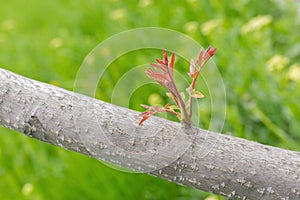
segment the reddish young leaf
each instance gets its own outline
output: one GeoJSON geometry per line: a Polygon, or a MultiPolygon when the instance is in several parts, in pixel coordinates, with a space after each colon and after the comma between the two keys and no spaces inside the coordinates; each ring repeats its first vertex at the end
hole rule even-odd
{"type": "Polygon", "coordinates": [[[200,68],[202,65],[202,61],[204,52],[203,49],[201,49],[197,60],[197,64],[200,68]]]}
{"type": "Polygon", "coordinates": [[[140,121],[138,125],[140,125],[138,126],[142,125],[142,123],[148,119],[151,115],[143,115],[143,117],[140,121]]]}
{"type": "Polygon", "coordinates": [[[203,57],[204,61],[206,61],[215,54],[216,50],[216,48],[211,47],[210,45],[205,52],[204,56],[203,57]]]}
{"type": "Polygon", "coordinates": [[[171,77],[173,78],[174,76],[174,71],[173,73],[174,69],[175,57],[175,55],[172,51],[171,59],[169,67],[171,77]]]}
{"type": "Polygon", "coordinates": [[[166,51],[163,49],[163,53],[164,61],[165,65],[168,65],[168,59],[166,51]]]}
{"type": "Polygon", "coordinates": [[[140,105],[148,110],[146,110],[146,111],[139,114],[138,117],[142,117],[142,118],[139,123],[138,125],[140,126],[145,121],[151,116],[157,113],[162,112],[168,112],[177,116],[178,116],[178,113],[174,111],[174,110],[170,108],[170,104],[167,104],[163,107],[153,106],[149,106],[142,104],[140,105]]]}
{"type": "Polygon", "coordinates": [[[167,74],[159,73],[160,72],[156,72],[152,69],[151,68],[147,69],[145,73],[151,78],[161,84],[162,86],[167,87],[166,82],[170,82],[169,77],[168,78],[167,74]]]}

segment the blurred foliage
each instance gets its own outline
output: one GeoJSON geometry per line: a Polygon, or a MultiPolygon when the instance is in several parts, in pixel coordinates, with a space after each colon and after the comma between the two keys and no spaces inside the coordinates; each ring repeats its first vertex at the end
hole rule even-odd
{"type": "MultiPolygon", "coordinates": [[[[296,30],[300,30],[299,15],[294,1],[254,1],[246,0],[226,2],[214,0],[208,1],[187,0],[183,1],[167,1],[145,0],[136,1],[102,0],[80,0],[74,1],[66,0],[40,1],[36,0],[22,1],[1,1],[0,9],[0,66],[4,68],[28,77],[72,90],[77,71],[86,55],[100,42],[115,34],[132,28],[152,26],[168,28],[187,34],[205,47],[211,44],[218,49],[214,59],[220,71],[226,88],[227,102],[226,119],[223,132],[229,134],[266,144],[300,151],[300,130],[300,36],[296,30]]],[[[0,128],[0,199],[79,199],[162,199],[220,199],[220,197],[178,185],[146,175],[119,172],[110,168],[91,158],[40,142],[4,128],[0,128]]],[[[110,65],[100,81],[96,97],[109,102],[116,83],[131,67],[150,62],[161,55],[159,50],[144,50],[129,53],[123,56],[110,65]]],[[[164,95],[165,91],[155,84],[140,86],[128,100],[130,108],[141,110],[139,103],[153,103],[164,104],[167,100],[164,95]]],[[[199,127],[208,128],[210,118],[209,99],[199,111],[201,118],[199,127]]],[[[180,60],[175,64],[188,66],[188,62],[180,60]]],[[[210,93],[204,87],[204,94],[210,93]]]]}

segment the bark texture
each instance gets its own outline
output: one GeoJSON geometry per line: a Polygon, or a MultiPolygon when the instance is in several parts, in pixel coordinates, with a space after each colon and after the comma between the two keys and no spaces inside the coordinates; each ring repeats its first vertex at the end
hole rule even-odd
{"type": "Polygon", "coordinates": [[[187,129],[182,128],[180,124],[156,117],[152,117],[139,128],[136,116],[138,112],[106,103],[96,99],[75,93],[50,85],[22,77],[6,70],[0,68],[0,124],[11,129],[18,131],[36,139],[90,156],[111,163],[130,169],[146,173],[184,185],[196,188],[225,196],[231,199],[276,199],[285,200],[300,199],[300,153],[261,144],[230,136],[195,128],[187,129]]]}

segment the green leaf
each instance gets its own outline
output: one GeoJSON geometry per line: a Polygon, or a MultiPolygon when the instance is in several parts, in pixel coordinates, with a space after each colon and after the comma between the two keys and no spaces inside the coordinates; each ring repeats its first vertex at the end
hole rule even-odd
{"type": "Polygon", "coordinates": [[[204,98],[205,96],[199,91],[193,90],[191,94],[192,97],[195,98],[204,98]]]}
{"type": "Polygon", "coordinates": [[[167,108],[174,111],[175,110],[180,110],[180,108],[176,105],[171,105],[167,108]]]}

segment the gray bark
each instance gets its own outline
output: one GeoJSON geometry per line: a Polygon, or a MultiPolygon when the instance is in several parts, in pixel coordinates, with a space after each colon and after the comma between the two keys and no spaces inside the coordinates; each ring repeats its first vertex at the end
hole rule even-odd
{"type": "Polygon", "coordinates": [[[51,85],[28,79],[0,68],[0,124],[11,129],[18,131],[36,139],[71,150],[111,163],[133,170],[146,173],[181,184],[228,197],[232,199],[300,199],[300,153],[264,145],[251,141],[208,131],[197,128],[183,129],[180,124],[156,117],[152,117],[139,127],[137,118],[138,112],[106,103],[96,99],[68,91],[51,85]]]}

